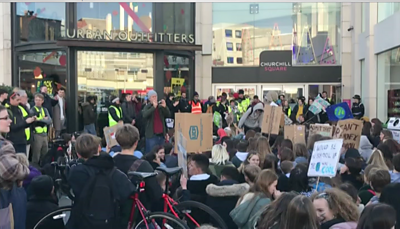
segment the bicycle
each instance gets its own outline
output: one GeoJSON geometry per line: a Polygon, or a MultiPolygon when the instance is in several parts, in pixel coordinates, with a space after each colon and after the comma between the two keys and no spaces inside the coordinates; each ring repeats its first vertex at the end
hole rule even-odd
{"type": "Polygon", "coordinates": [[[166,185],[165,190],[162,197],[164,201],[164,212],[170,212],[177,218],[181,219],[186,222],[190,229],[196,228],[203,224],[210,224],[218,228],[223,229],[228,229],[228,228],[222,218],[212,209],[206,205],[200,202],[194,201],[189,200],[178,203],[172,198],[168,195],[169,181],[171,177],[175,175],[179,175],[181,171],[180,167],[171,168],[157,167],[156,170],[163,172],[166,176],[166,185]],[[207,222],[199,222],[199,220],[196,220],[194,216],[196,213],[203,216],[207,222]],[[194,212],[194,214],[190,213],[194,212]]]}
{"type": "MultiPolygon", "coordinates": [[[[173,215],[169,213],[161,212],[151,212],[146,209],[139,199],[139,193],[144,191],[145,185],[144,180],[157,175],[157,173],[151,173],[129,172],[128,175],[133,176],[138,180],[135,185],[137,191],[130,197],[133,201],[130,215],[128,225],[128,229],[190,229],[182,220],[178,219],[173,215]],[[136,207],[138,208],[142,220],[135,224],[134,216],[136,207]]],[[[68,222],[70,214],[71,214],[72,206],[65,206],[67,207],[62,207],[48,214],[38,221],[38,222],[33,229],[38,229],[44,223],[49,221],[47,220],[58,220],[63,219],[64,225],[68,222]]]]}

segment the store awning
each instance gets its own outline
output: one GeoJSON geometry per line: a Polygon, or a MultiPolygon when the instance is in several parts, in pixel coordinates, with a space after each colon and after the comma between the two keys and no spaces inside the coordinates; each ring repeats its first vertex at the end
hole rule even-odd
{"type": "Polygon", "coordinates": [[[202,51],[202,45],[180,44],[158,43],[154,43],[148,42],[144,43],[134,42],[109,41],[86,40],[85,39],[60,39],[56,42],[58,46],[63,46],[76,47],[89,48],[93,49],[94,48],[123,49],[146,50],[169,50],[190,51],[202,51]]]}

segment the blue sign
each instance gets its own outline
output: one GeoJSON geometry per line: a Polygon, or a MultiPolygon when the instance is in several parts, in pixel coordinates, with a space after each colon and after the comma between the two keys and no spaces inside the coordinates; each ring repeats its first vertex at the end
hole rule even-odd
{"type": "Polygon", "coordinates": [[[189,136],[190,140],[197,140],[199,136],[199,130],[197,126],[190,126],[189,131],[189,136]]]}
{"type": "Polygon", "coordinates": [[[330,121],[336,121],[348,119],[353,119],[353,115],[347,103],[345,102],[337,104],[333,105],[332,105],[326,108],[326,112],[330,121]]]}

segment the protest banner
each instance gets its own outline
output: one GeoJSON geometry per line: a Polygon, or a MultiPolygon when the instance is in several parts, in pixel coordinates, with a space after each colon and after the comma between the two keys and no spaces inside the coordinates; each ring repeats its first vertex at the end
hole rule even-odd
{"type": "Polygon", "coordinates": [[[273,134],[278,135],[279,133],[279,129],[283,112],[281,107],[277,106],[273,106],[266,104],[264,108],[264,112],[263,117],[262,126],[261,128],[263,133],[270,134],[268,135],[273,134]]]}
{"type": "Polygon", "coordinates": [[[343,131],[344,130],[339,127],[340,126],[335,126],[333,132],[332,138],[335,139],[341,138],[341,136],[343,131]]]}
{"type": "Polygon", "coordinates": [[[290,125],[288,126],[284,126],[284,135],[285,139],[287,139],[291,140],[293,144],[300,143],[306,144],[305,137],[305,126],[301,125],[290,125]]]}
{"type": "Polygon", "coordinates": [[[326,108],[326,112],[330,121],[337,121],[341,120],[352,119],[354,118],[349,106],[348,105],[346,102],[343,102],[338,104],[332,105],[326,108]]]}
{"type": "Polygon", "coordinates": [[[109,148],[111,148],[116,145],[118,145],[118,144],[115,138],[115,133],[118,128],[124,125],[119,123],[118,124],[111,127],[104,127],[103,130],[106,142],[109,148]]]}
{"type": "Polygon", "coordinates": [[[314,101],[309,108],[309,109],[314,115],[319,114],[322,110],[327,108],[330,104],[329,102],[322,98],[318,95],[315,99],[314,101]]]}
{"type": "Polygon", "coordinates": [[[400,143],[400,131],[392,130],[391,131],[393,136],[393,140],[398,141],[396,142],[400,143]]]}
{"type": "Polygon", "coordinates": [[[337,165],[340,158],[340,154],[343,143],[343,139],[335,139],[331,140],[319,141],[315,142],[310,162],[309,168],[307,173],[309,177],[335,177],[337,172],[337,165]]]}
{"type": "Polygon", "coordinates": [[[333,127],[329,125],[323,124],[310,124],[309,131],[309,137],[310,137],[314,135],[319,134],[326,137],[332,137],[333,129],[333,127]]]}
{"type": "Polygon", "coordinates": [[[177,142],[177,147],[178,161],[178,165],[181,169],[182,167],[182,172],[185,177],[188,178],[187,158],[187,149],[186,151],[187,145],[187,140],[183,135],[181,131],[178,131],[178,135],[175,135],[176,139],[175,138],[175,142],[177,142]]]}
{"type": "MultiPolygon", "coordinates": [[[[187,141],[186,151],[189,153],[211,151],[213,144],[213,138],[212,140],[213,132],[213,115],[209,113],[205,114],[176,113],[175,118],[175,137],[181,132],[183,136],[187,141]]],[[[175,150],[178,151],[177,145],[177,141],[175,141],[175,150]]]]}
{"type": "Polygon", "coordinates": [[[343,147],[347,149],[351,148],[358,149],[359,147],[360,140],[363,126],[363,121],[359,120],[352,119],[349,119],[345,120],[340,120],[337,125],[338,126],[342,129],[342,131],[341,138],[344,140],[343,147]]]}

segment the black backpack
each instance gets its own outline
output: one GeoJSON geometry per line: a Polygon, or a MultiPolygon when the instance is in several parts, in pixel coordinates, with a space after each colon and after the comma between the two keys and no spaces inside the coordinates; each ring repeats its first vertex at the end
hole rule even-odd
{"type": "Polygon", "coordinates": [[[75,213],[77,221],[77,229],[87,229],[91,228],[96,229],[113,229],[118,228],[120,224],[119,215],[119,202],[112,178],[112,177],[116,170],[114,167],[113,169],[108,171],[100,170],[92,177],[81,193],[79,203],[78,201],[75,213]]]}

